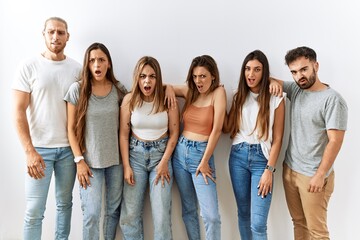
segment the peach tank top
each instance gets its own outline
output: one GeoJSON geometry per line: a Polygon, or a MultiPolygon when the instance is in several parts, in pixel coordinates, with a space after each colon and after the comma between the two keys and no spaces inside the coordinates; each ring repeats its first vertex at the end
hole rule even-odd
{"type": "Polygon", "coordinates": [[[184,129],[184,131],[186,131],[204,135],[208,137],[211,133],[213,126],[214,113],[214,109],[213,105],[211,105],[204,107],[197,107],[193,105],[189,105],[183,115],[184,129]]]}

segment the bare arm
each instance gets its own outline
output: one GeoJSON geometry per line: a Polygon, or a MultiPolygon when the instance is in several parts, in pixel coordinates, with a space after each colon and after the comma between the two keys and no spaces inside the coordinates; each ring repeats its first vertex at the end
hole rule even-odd
{"type": "Polygon", "coordinates": [[[225,110],[225,115],[224,120],[223,127],[222,131],[225,133],[229,133],[231,131],[231,127],[236,124],[238,123],[234,122],[235,109],[235,103],[233,102],[230,110],[227,114],[225,110]]]}
{"type": "Polygon", "coordinates": [[[164,186],[165,182],[165,178],[168,183],[170,183],[170,174],[168,170],[168,163],[175,148],[179,135],[179,123],[180,125],[179,112],[178,107],[174,108],[170,108],[168,111],[169,123],[168,122],[169,135],[169,139],[167,143],[166,149],[164,153],[160,162],[157,167],[157,175],[155,180],[155,184],[157,184],[159,179],[161,178],[162,186],[164,186]]]}
{"type": "Polygon", "coordinates": [[[328,134],[329,141],[326,147],[319,167],[315,174],[310,181],[309,186],[309,192],[321,192],[323,187],[325,183],[326,174],[334,163],[337,156],[341,148],[343,141],[345,133],[346,132],[342,130],[330,129],[331,130],[327,130],[327,136],[328,134]]]}
{"type": "Polygon", "coordinates": [[[27,162],[28,173],[31,178],[39,179],[45,176],[44,170],[46,166],[43,159],[40,154],[36,151],[32,143],[30,134],[29,125],[27,120],[26,111],[30,103],[30,93],[26,92],[15,90],[13,92],[14,106],[14,110],[13,108],[14,114],[15,126],[21,143],[26,154],[27,162]]]}
{"type": "MultiPolygon", "coordinates": [[[[76,113],[75,111],[76,107],[72,104],[68,102],[67,105],[67,123],[68,137],[71,148],[74,155],[75,156],[82,156],[82,154],[77,138],[76,140],[75,129],[76,122],[75,117],[76,113]]],[[[80,160],[77,164],[77,175],[80,186],[84,188],[85,190],[87,186],[91,186],[90,181],[90,177],[94,176],[93,175],[89,167],[85,161],[84,160],[80,160]]]]}
{"type": "Polygon", "coordinates": [[[168,99],[176,97],[179,97],[186,98],[186,97],[188,90],[188,89],[187,85],[174,85],[166,84],[165,94],[165,98],[168,99]]]}
{"type": "MultiPolygon", "coordinates": [[[[268,163],[268,165],[275,168],[278,157],[281,149],[284,130],[285,112],[285,99],[283,99],[275,111],[274,120],[272,141],[268,163]]],[[[258,194],[264,197],[268,194],[272,192],[273,178],[273,173],[269,170],[265,169],[260,180],[258,194]]]]}
{"type": "Polygon", "coordinates": [[[221,134],[223,126],[224,118],[226,110],[226,93],[224,88],[220,87],[214,91],[215,96],[214,103],[214,119],[213,128],[208,140],[208,143],[201,161],[198,167],[196,172],[196,176],[201,172],[206,183],[207,183],[207,177],[208,177],[215,182],[215,180],[212,176],[212,171],[209,166],[208,162],[215,149],[217,143],[221,134]]]}
{"type": "Polygon", "coordinates": [[[121,108],[120,111],[120,130],[119,139],[121,156],[123,164],[124,170],[124,178],[126,182],[130,185],[135,185],[135,181],[132,169],[130,165],[129,154],[129,139],[131,127],[130,123],[131,115],[129,107],[129,102],[131,98],[131,93],[125,96],[122,102],[121,108]]]}

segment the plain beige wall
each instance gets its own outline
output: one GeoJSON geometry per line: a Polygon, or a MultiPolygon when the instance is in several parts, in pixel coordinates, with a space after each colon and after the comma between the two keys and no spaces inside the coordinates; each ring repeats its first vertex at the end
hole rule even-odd
{"type": "MultiPolygon", "coordinates": [[[[350,0],[337,1],[319,0],[291,1],[283,0],[261,1],[192,1],[188,0],[176,1],[157,0],[151,1],[142,0],[136,1],[93,1],[59,1],[45,0],[33,1],[17,0],[7,1],[1,0],[0,5],[0,98],[1,102],[0,113],[1,118],[0,131],[1,164],[0,171],[0,239],[22,239],[22,225],[25,206],[24,193],[25,158],[14,129],[11,117],[11,83],[17,64],[23,59],[40,53],[44,48],[44,43],[41,33],[45,19],[51,16],[60,16],[67,20],[69,25],[70,39],[65,53],[82,63],[85,49],[95,41],[103,42],[111,50],[116,76],[130,89],[132,71],[137,60],[144,55],[151,55],[158,59],[161,65],[165,82],[176,84],[184,83],[189,65],[193,57],[203,54],[211,54],[216,60],[220,70],[221,79],[226,88],[229,102],[236,87],[242,62],[247,53],[255,49],[260,49],[265,52],[269,59],[272,75],[278,78],[293,81],[283,59],[287,50],[302,45],[307,45],[317,50],[320,66],[319,75],[321,80],[328,83],[343,95],[349,105],[349,122],[344,144],[336,162],[336,182],[335,191],[329,205],[329,225],[332,238],[337,240],[354,239],[357,232],[360,209],[358,202],[360,195],[358,184],[359,165],[357,148],[359,144],[359,74],[359,17],[356,17],[360,9],[350,0]]],[[[228,169],[228,156],[231,143],[228,135],[222,135],[215,152],[219,200],[222,222],[222,238],[227,240],[240,239],[237,227],[237,214],[228,169]]],[[[282,153],[277,168],[274,194],[268,222],[269,239],[280,240],[292,239],[292,225],[284,198],[281,176],[282,153]]],[[[172,217],[174,240],[187,239],[182,221],[179,196],[176,186],[173,188],[173,213],[172,217]]],[[[49,196],[43,227],[43,239],[53,239],[55,206],[53,188],[52,184],[49,196]]],[[[82,216],[77,182],[74,191],[74,203],[71,234],[70,239],[81,239],[82,216]]],[[[146,239],[152,239],[152,226],[148,198],[145,207],[145,227],[146,239]]]]}

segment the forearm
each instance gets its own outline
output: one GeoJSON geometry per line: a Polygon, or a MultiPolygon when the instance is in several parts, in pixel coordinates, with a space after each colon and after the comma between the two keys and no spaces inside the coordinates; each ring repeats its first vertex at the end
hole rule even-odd
{"type": "Polygon", "coordinates": [[[175,136],[171,136],[173,137],[170,137],[167,143],[165,152],[164,153],[161,160],[162,161],[167,163],[170,159],[173,152],[176,146],[177,142],[177,137],[175,136]]]}
{"type": "Polygon", "coordinates": [[[68,128],[68,137],[71,148],[74,155],[75,156],[79,156],[83,155],[82,150],[81,152],[80,146],[77,139],[76,140],[74,129],[69,130],[68,128]]]}
{"type": "Polygon", "coordinates": [[[214,129],[210,135],[208,141],[208,143],[201,161],[207,163],[211,157],[212,156],[217,144],[219,139],[221,135],[221,130],[219,129],[214,129]]]}
{"type": "Polygon", "coordinates": [[[129,138],[124,136],[125,137],[121,136],[123,137],[120,137],[120,150],[122,162],[124,167],[130,167],[129,154],[129,138]]]}
{"type": "Polygon", "coordinates": [[[330,141],[327,145],[324,152],[321,162],[318,169],[317,168],[316,174],[321,176],[324,177],[325,177],[327,173],[333,165],[337,156],[339,152],[341,147],[341,143],[337,142],[332,142],[330,141]]]}
{"type": "Polygon", "coordinates": [[[35,149],[32,143],[29,127],[26,115],[26,112],[16,111],[15,116],[15,124],[18,135],[21,143],[25,152],[28,153],[32,151],[35,151],[35,149]]]}
{"type": "Polygon", "coordinates": [[[271,148],[269,157],[268,161],[268,165],[274,167],[275,167],[280,153],[282,142],[281,140],[276,140],[278,141],[273,141],[271,148]]]}

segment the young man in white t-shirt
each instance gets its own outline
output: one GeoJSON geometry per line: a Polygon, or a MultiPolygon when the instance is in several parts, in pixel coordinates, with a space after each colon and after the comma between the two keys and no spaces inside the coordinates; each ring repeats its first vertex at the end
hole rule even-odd
{"type": "Polygon", "coordinates": [[[43,32],[46,48],[44,52],[24,62],[19,69],[12,87],[14,95],[14,119],[19,138],[26,154],[27,174],[25,183],[26,209],[24,221],[24,239],[36,240],[41,238],[42,224],[52,173],[55,172],[56,220],[55,239],[69,239],[72,205],[72,193],[76,172],[76,168],[67,136],[66,113],[66,104],[63,99],[70,85],[80,77],[81,65],[64,54],[64,49],[69,38],[68,30],[66,21],[57,17],[53,17],[46,20],[43,32]]]}

